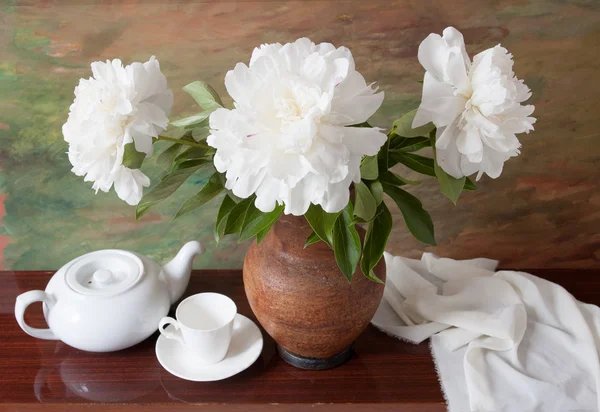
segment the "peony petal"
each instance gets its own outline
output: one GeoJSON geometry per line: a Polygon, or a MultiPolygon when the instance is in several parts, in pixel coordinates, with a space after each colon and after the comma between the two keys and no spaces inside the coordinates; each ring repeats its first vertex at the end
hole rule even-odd
{"type": "Polygon", "coordinates": [[[518,139],[514,133],[505,133],[495,138],[489,138],[483,135],[483,143],[490,148],[496,151],[506,153],[514,151],[520,149],[521,145],[518,139]]]}
{"type": "Polygon", "coordinates": [[[320,203],[324,211],[328,213],[336,213],[342,210],[348,204],[349,198],[349,182],[344,181],[339,183],[334,184],[330,184],[324,197],[322,203],[320,203]]]}
{"type": "Polygon", "coordinates": [[[420,44],[418,50],[418,60],[425,69],[426,71],[430,73],[439,80],[443,81],[449,54],[449,47],[439,34],[430,33],[420,44]]]}
{"type": "Polygon", "coordinates": [[[303,78],[311,82],[321,83],[321,81],[327,70],[327,64],[324,58],[318,53],[316,52],[311,54],[305,59],[304,59],[300,68],[300,72],[303,78]]]}
{"type": "Polygon", "coordinates": [[[295,42],[290,44],[297,48],[297,49],[300,53],[301,58],[305,59],[307,57],[311,54],[316,51],[316,46],[310,39],[306,38],[300,38],[295,41],[295,42]]]}
{"type": "Polygon", "coordinates": [[[466,68],[469,69],[471,64],[469,57],[466,51],[464,39],[462,34],[458,30],[453,27],[447,27],[443,32],[442,38],[446,43],[449,47],[453,48],[455,47],[459,49],[466,68]]]}
{"type": "Polygon", "coordinates": [[[458,118],[449,125],[445,127],[439,128],[436,138],[436,148],[441,150],[447,149],[449,144],[455,144],[457,138],[460,131],[458,128],[458,118]]]}
{"type": "Polygon", "coordinates": [[[432,122],[432,120],[435,115],[436,114],[430,111],[429,111],[421,106],[419,106],[416,113],[414,118],[413,119],[412,127],[417,128],[426,124],[432,122]]]}
{"type": "Polygon", "coordinates": [[[311,173],[325,177],[329,183],[336,183],[345,179],[349,173],[348,162],[350,155],[348,148],[343,144],[337,143],[319,142],[307,159],[311,166],[311,173]]]}
{"type": "Polygon", "coordinates": [[[532,93],[531,92],[528,86],[526,86],[523,80],[518,80],[515,85],[516,85],[517,92],[516,101],[520,103],[525,101],[529,99],[530,98],[532,93]]]}
{"type": "Polygon", "coordinates": [[[484,171],[490,178],[495,179],[500,176],[503,170],[503,166],[505,161],[512,156],[488,148],[484,148],[485,155],[482,162],[482,166],[476,180],[479,180],[484,171]]]}
{"type": "Polygon", "coordinates": [[[213,158],[213,162],[216,170],[221,173],[225,173],[226,172],[228,167],[228,163],[225,156],[222,156],[225,154],[217,152],[214,156],[213,158]]]}
{"type": "Polygon", "coordinates": [[[438,127],[446,126],[453,122],[464,110],[466,99],[461,96],[454,96],[450,97],[442,97],[430,100],[423,101],[420,108],[422,108],[426,111],[423,113],[430,113],[431,121],[438,127]]]}
{"type": "Polygon", "coordinates": [[[238,137],[234,135],[230,130],[225,129],[221,130],[212,130],[210,135],[207,138],[207,144],[212,147],[222,150],[226,151],[230,151],[238,145],[239,141],[238,137]]]}
{"type": "Polygon", "coordinates": [[[210,114],[209,120],[209,124],[211,129],[227,129],[229,125],[229,118],[232,114],[230,113],[233,111],[223,108],[218,108],[210,114]]]}
{"type": "Polygon", "coordinates": [[[232,188],[233,194],[241,198],[246,198],[253,194],[257,189],[262,182],[266,174],[266,168],[261,168],[255,173],[248,173],[241,176],[235,183],[232,188]]]}
{"type": "MultiPolygon", "coordinates": [[[[229,95],[238,103],[251,104],[253,96],[260,88],[260,82],[255,74],[243,63],[237,63],[233,70],[228,71],[225,77],[225,86],[229,95]]],[[[264,58],[258,59],[263,61],[264,58]]]]}
{"type": "Polygon", "coordinates": [[[351,181],[355,183],[359,183],[361,181],[360,166],[362,158],[362,156],[351,156],[349,161],[348,163],[349,173],[347,177],[351,181]]]}
{"type": "Polygon", "coordinates": [[[383,92],[378,93],[369,85],[367,85],[362,75],[355,71],[351,71],[351,67],[348,67],[348,74],[344,80],[335,87],[335,93],[332,100],[331,107],[331,112],[328,118],[328,122],[339,125],[353,125],[362,123],[366,121],[378,110],[382,103],[384,97],[383,92]]]}
{"type": "Polygon", "coordinates": [[[457,147],[459,152],[466,155],[471,154],[477,153],[482,151],[482,146],[481,136],[478,129],[473,127],[471,127],[461,131],[458,135],[456,142],[457,147]]]}
{"type": "Polygon", "coordinates": [[[287,153],[302,153],[307,151],[310,147],[313,138],[319,129],[313,120],[309,118],[305,118],[294,122],[284,125],[281,130],[283,132],[280,138],[280,147],[287,153]]]}
{"type": "Polygon", "coordinates": [[[373,92],[369,86],[368,91],[363,91],[360,95],[356,95],[352,97],[341,99],[335,98],[332,100],[331,113],[328,120],[332,123],[343,126],[349,126],[362,123],[368,120],[379,108],[383,102],[384,96],[383,92],[372,94],[373,92]]]}
{"type": "Polygon", "coordinates": [[[140,133],[133,130],[131,132],[136,152],[145,153],[148,157],[152,156],[153,152],[153,141],[150,135],[140,133]]]}
{"type": "Polygon", "coordinates": [[[285,202],[284,214],[291,214],[296,216],[300,216],[305,214],[309,207],[315,191],[318,180],[310,178],[300,181],[295,187],[290,190],[285,202]]]}
{"type": "MultiPolygon", "coordinates": [[[[351,98],[364,92],[373,93],[372,89],[366,82],[362,75],[354,69],[354,62],[351,54],[345,55],[341,56],[348,61],[349,65],[348,72],[345,80],[336,86],[335,91],[336,98],[342,100],[351,98]]],[[[342,47],[335,52],[340,53],[342,47]]]]}
{"type": "MultiPolygon", "coordinates": [[[[459,179],[464,176],[462,172],[460,167],[461,155],[457,148],[455,144],[451,144],[445,149],[436,149],[436,156],[438,165],[447,173],[455,178],[459,179]]],[[[439,128],[436,133],[437,133],[439,137],[439,128]]]]}
{"type": "Polygon", "coordinates": [[[466,155],[461,157],[460,166],[463,175],[465,176],[469,176],[479,171],[481,167],[481,162],[476,163],[470,162],[466,155]]]}
{"type": "Polygon", "coordinates": [[[250,59],[249,66],[251,67],[257,59],[263,56],[270,56],[277,55],[278,51],[282,48],[282,45],[278,43],[272,44],[264,44],[254,49],[250,59]]]}
{"type": "Polygon", "coordinates": [[[439,98],[443,98],[454,97],[454,88],[449,84],[443,81],[436,78],[430,73],[426,72],[424,76],[422,96],[422,100],[425,101],[434,100],[439,98]]]}
{"type": "Polygon", "coordinates": [[[452,84],[455,89],[455,93],[465,96],[470,96],[472,92],[471,84],[467,72],[467,68],[464,63],[463,56],[455,49],[451,49],[448,59],[447,70],[446,74],[449,82],[452,84]]]}
{"type": "Polygon", "coordinates": [[[122,167],[116,175],[114,184],[116,193],[119,197],[130,205],[137,205],[142,197],[143,191],[143,187],[147,187],[151,184],[149,178],[138,169],[134,170],[122,167]]]}
{"type": "Polygon", "coordinates": [[[365,127],[364,128],[352,127],[343,128],[343,142],[352,154],[365,155],[371,156],[376,155],[381,147],[387,140],[387,136],[382,131],[382,129],[365,127]]]}
{"type": "Polygon", "coordinates": [[[322,84],[322,88],[332,94],[334,93],[334,88],[338,86],[345,81],[348,75],[350,68],[350,61],[346,58],[336,58],[333,62],[329,67],[328,73],[324,77],[322,84]]]}
{"type": "Polygon", "coordinates": [[[330,43],[324,42],[319,44],[315,46],[315,52],[316,52],[322,55],[326,55],[335,51],[336,51],[336,49],[334,45],[330,43]]]}
{"type": "Polygon", "coordinates": [[[294,187],[301,179],[305,177],[310,170],[308,166],[303,163],[299,156],[292,154],[275,153],[271,157],[267,166],[269,175],[276,179],[281,180],[290,187],[294,187]]]}
{"type": "Polygon", "coordinates": [[[335,126],[327,123],[323,123],[319,125],[318,132],[319,136],[323,138],[330,143],[341,143],[343,140],[346,127],[335,126]]]}
{"type": "Polygon", "coordinates": [[[451,101],[458,99],[454,94],[454,90],[451,85],[437,79],[427,71],[424,76],[422,96],[422,101],[413,120],[412,128],[414,128],[422,126],[430,122],[434,122],[437,127],[445,126],[453,121],[464,108],[464,103],[461,108],[457,106],[450,115],[454,115],[454,118],[448,120],[448,113],[438,111],[440,102],[451,101]]]}
{"type": "Polygon", "coordinates": [[[266,175],[260,184],[256,191],[257,199],[256,197],[255,205],[258,209],[265,213],[271,212],[275,207],[277,203],[281,189],[281,182],[278,180],[266,175]]]}

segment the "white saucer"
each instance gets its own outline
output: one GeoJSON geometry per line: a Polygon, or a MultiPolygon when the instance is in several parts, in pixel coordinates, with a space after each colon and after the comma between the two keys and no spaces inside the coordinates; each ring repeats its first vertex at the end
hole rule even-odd
{"type": "MultiPolygon", "coordinates": [[[[165,338],[161,333],[156,344],[156,355],[160,363],[168,372],[182,379],[193,381],[215,381],[225,379],[241,372],[251,366],[261,354],[263,343],[262,335],[256,324],[243,315],[237,314],[234,323],[232,339],[227,353],[224,359],[216,364],[204,365],[194,362],[193,355],[189,355],[187,351],[178,341],[165,338]]],[[[174,327],[170,324],[167,329],[174,327]]]]}

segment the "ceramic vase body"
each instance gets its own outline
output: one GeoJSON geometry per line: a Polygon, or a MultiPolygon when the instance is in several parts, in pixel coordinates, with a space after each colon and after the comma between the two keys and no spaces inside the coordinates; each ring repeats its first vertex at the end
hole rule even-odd
{"type": "MultiPolygon", "coordinates": [[[[295,366],[307,369],[325,369],[336,366],[348,360],[351,355],[351,345],[358,336],[369,324],[382,298],[384,285],[367,280],[358,267],[351,283],[347,281],[337,266],[333,252],[323,241],[304,248],[306,240],[312,231],[304,217],[282,216],[259,246],[255,241],[248,250],[244,263],[243,274],[245,291],[253,312],[266,331],[277,342],[279,351],[285,361],[295,366]]],[[[375,269],[378,278],[385,280],[385,263],[383,257],[375,269]]],[[[358,228],[362,239],[365,231],[358,228]]]]}

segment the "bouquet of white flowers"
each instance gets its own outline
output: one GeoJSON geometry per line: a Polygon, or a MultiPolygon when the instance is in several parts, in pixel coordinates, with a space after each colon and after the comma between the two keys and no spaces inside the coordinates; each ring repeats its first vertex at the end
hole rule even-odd
{"type": "Polygon", "coordinates": [[[113,184],[120,198],[137,207],[137,218],[176,191],[188,177],[200,169],[214,167],[214,172],[203,188],[183,204],[176,217],[190,213],[225,191],[215,226],[215,238],[237,233],[240,241],[255,237],[259,243],[282,214],[304,215],[313,230],[305,245],[323,241],[333,249],[340,270],[350,282],[360,262],[361,272],[372,281],[380,281],[372,270],[381,258],[392,227],[391,214],[383,200],[384,192],[398,205],[411,233],[422,242],[435,245],[433,222],[419,200],[403,188],[416,183],[389,170],[399,163],[421,174],[438,178],[441,191],[455,203],[462,191],[476,189],[468,175],[498,177],[506,160],[519,154],[520,144],[515,134],[533,130],[533,106],[521,104],[531,96],[528,87],[514,76],[512,55],[499,45],[468,58],[461,33],[449,26],[441,35],[431,34],[419,45],[418,58],[425,70],[422,101],[418,109],[400,116],[388,131],[369,125],[368,120],[383,103],[384,96],[357,71],[351,50],[327,43],[315,44],[305,38],[286,44],[264,44],[253,51],[249,64],[239,63],[225,75],[225,85],[235,107],[226,109],[215,90],[199,80],[183,87],[203,109],[199,114],[170,123],[184,131],[179,139],[160,135],[166,130],[173,98],[156,59],[123,67],[119,60],[92,63],[93,78],[81,80],[75,91],[76,97],[63,131],[74,173],[94,182],[93,189],[108,191],[113,184]],[[150,185],[149,179],[139,170],[145,158],[152,156],[152,144],[160,139],[174,142],[160,156],[160,162],[170,164],[170,172],[155,186],[142,196],[142,188],[150,185]],[[355,225],[369,226],[363,243],[359,237],[355,225]],[[433,147],[433,159],[415,153],[425,147],[433,147]]]}

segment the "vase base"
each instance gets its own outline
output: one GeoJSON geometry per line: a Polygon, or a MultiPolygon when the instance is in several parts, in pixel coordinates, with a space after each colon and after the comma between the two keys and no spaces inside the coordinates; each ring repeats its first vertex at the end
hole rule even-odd
{"type": "Polygon", "coordinates": [[[352,356],[353,352],[352,345],[340,353],[329,358],[314,358],[304,357],[293,353],[277,344],[278,353],[285,362],[299,369],[312,370],[322,370],[334,368],[343,364],[349,360],[352,356]]]}

